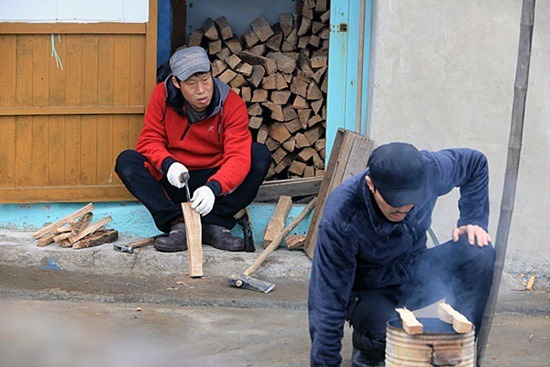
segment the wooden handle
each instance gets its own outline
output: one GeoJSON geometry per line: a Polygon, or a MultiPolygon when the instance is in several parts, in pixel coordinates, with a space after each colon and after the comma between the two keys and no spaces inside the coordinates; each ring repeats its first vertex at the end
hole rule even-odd
{"type": "Polygon", "coordinates": [[[249,268],[245,270],[243,274],[248,276],[256,270],[262,262],[266,259],[268,255],[276,249],[287,235],[297,226],[314,207],[317,201],[317,197],[315,197],[290,224],[284,229],[280,232],[278,236],[274,238],[270,245],[262,251],[262,252],[249,268]]]}
{"type": "Polygon", "coordinates": [[[136,248],[148,245],[153,243],[154,242],[154,238],[150,237],[151,238],[147,238],[139,240],[138,240],[127,245],[128,248],[136,248]]]}

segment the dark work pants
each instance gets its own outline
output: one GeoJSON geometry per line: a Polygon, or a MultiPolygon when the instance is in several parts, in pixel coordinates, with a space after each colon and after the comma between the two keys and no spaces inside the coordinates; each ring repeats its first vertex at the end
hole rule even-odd
{"type": "Polygon", "coordinates": [[[481,248],[467,244],[467,236],[461,236],[457,243],[450,241],[422,252],[415,263],[411,281],[403,285],[353,292],[350,301],[350,314],[348,318],[353,327],[353,346],[372,358],[383,359],[385,350],[386,322],[399,317],[394,308],[405,307],[411,310],[420,309],[444,298],[448,304],[468,318],[475,325],[476,335],[479,329],[491,286],[495,257],[495,252],[491,245],[481,248]]]}
{"type": "MultiPolygon", "coordinates": [[[[180,203],[187,201],[185,188],[179,189],[171,185],[165,176],[158,182],[145,166],[146,158],[135,150],[126,150],[119,154],[116,162],[115,171],[129,191],[149,210],[158,229],[163,232],[169,232],[171,220],[183,217],[180,203]]],[[[254,199],[271,163],[271,156],[264,144],[252,143],[252,154],[251,169],[243,182],[233,191],[226,195],[217,197],[212,211],[202,218],[202,222],[224,226],[231,229],[236,223],[234,216],[237,212],[250,204],[254,199]]],[[[206,183],[209,177],[216,173],[219,168],[190,171],[189,188],[192,196],[195,190],[206,183]]]]}

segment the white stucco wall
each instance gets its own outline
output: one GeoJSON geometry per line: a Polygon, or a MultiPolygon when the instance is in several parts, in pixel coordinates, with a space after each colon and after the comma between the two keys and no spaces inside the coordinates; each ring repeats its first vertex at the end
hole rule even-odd
{"type": "MultiPolygon", "coordinates": [[[[449,147],[469,147],[481,150],[488,156],[490,167],[490,200],[491,206],[490,231],[494,240],[496,235],[505,170],[513,96],[522,0],[454,0],[450,1],[426,0],[421,2],[402,0],[375,1],[371,69],[371,90],[369,130],[377,145],[391,141],[408,141],[420,148],[437,150],[449,147]]],[[[550,69],[550,1],[537,1],[522,151],[514,211],[507,251],[505,270],[515,272],[550,274],[550,69]]],[[[440,240],[447,240],[456,222],[458,193],[454,192],[438,203],[434,220],[434,229],[440,240]]]]}
{"type": "Polygon", "coordinates": [[[0,0],[0,22],[108,22],[143,23],[148,21],[148,0],[16,0],[0,0]]]}

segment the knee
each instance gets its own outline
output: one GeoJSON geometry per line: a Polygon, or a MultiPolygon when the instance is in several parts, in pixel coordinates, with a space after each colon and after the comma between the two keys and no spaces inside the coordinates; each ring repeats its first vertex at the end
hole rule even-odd
{"type": "Polygon", "coordinates": [[[131,175],[134,170],[135,165],[136,161],[141,166],[143,166],[144,159],[142,155],[136,151],[131,149],[123,151],[119,154],[116,160],[115,168],[115,172],[120,176],[126,177],[131,175]]]}
{"type": "Polygon", "coordinates": [[[260,143],[254,142],[252,145],[252,154],[251,171],[258,172],[267,172],[268,169],[271,163],[271,155],[268,149],[265,145],[260,143]]]}
{"type": "Polygon", "coordinates": [[[467,259],[480,265],[484,268],[493,268],[495,261],[495,251],[492,244],[485,246],[481,247],[474,245],[469,244],[467,236],[461,235],[457,244],[460,249],[462,258],[467,259]]]}

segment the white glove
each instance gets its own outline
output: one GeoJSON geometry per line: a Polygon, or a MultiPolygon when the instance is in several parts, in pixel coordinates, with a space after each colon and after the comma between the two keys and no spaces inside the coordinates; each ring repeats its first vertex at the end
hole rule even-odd
{"type": "Polygon", "coordinates": [[[185,182],[181,182],[180,179],[180,175],[183,173],[187,173],[189,172],[187,168],[182,164],[178,162],[173,162],[170,166],[166,175],[168,180],[171,185],[177,188],[182,188],[185,186],[185,182]]]}
{"type": "Polygon", "coordinates": [[[215,200],[215,196],[212,190],[207,186],[201,186],[193,193],[193,197],[191,199],[192,204],[191,207],[197,211],[201,216],[207,215],[212,209],[214,205],[215,200]]]}

